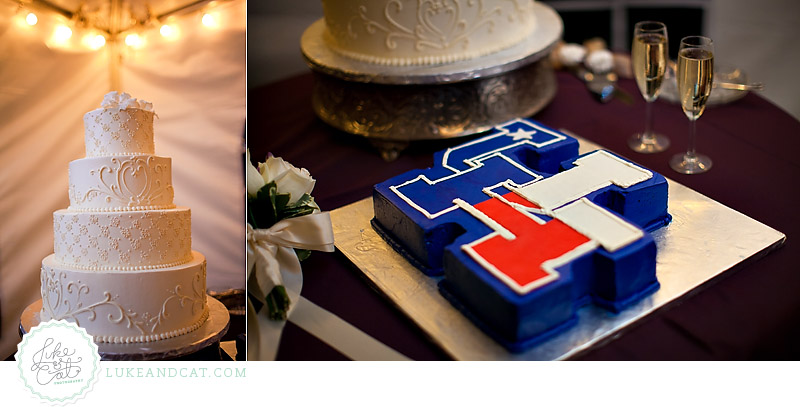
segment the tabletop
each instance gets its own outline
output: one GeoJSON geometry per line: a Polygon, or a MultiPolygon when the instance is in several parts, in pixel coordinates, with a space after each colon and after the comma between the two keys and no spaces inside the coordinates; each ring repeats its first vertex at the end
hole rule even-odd
{"type": "MultiPolygon", "coordinates": [[[[710,156],[715,164],[709,172],[697,175],[681,175],[669,169],[669,157],[684,151],[688,143],[689,123],[678,105],[659,100],[654,105],[655,130],[668,136],[673,142],[667,151],[648,155],[635,153],[627,147],[626,138],[644,127],[645,104],[632,79],[620,79],[619,86],[635,97],[633,106],[614,100],[604,105],[597,102],[578,79],[565,72],[556,72],[558,91],[554,101],[531,118],[553,128],[568,130],[678,182],[787,235],[784,246],[760,259],[747,261],[615,335],[613,339],[574,357],[579,360],[800,360],[800,278],[795,238],[800,232],[800,193],[796,176],[800,175],[800,122],[764,98],[752,93],[730,104],[709,107],[698,123],[697,150],[710,156]]],[[[316,117],[311,106],[313,76],[309,73],[248,90],[248,143],[253,161],[263,161],[269,152],[297,166],[307,168],[317,181],[313,194],[322,210],[332,210],[370,196],[374,184],[409,170],[431,166],[433,152],[464,142],[464,138],[414,143],[393,162],[384,162],[366,139],[335,130],[316,117]]],[[[391,304],[344,255],[316,252],[303,263],[304,283],[303,296],[404,355],[415,360],[449,360],[449,356],[436,346],[415,324],[391,304]]],[[[289,321],[284,329],[277,360],[348,360],[346,356],[289,321]]]]}

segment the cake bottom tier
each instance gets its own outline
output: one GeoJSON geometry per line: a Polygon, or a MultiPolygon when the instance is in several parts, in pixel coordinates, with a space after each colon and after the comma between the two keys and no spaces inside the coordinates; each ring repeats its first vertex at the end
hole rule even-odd
{"type": "Polygon", "coordinates": [[[178,266],[157,269],[136,271],[100,271],[80,270],[60,265],[51,254],[43,260],[41,272],[41,291],[43,303],[40,317],[42,321],[57,319],[73,322],[87,330],[94,338],[95,342],[126,343],[149,342],[178,336],[196,330],[208,319],[208,307],[206,301],[206,259],[200,252],[192,251],[192,261],[178,266]]]}

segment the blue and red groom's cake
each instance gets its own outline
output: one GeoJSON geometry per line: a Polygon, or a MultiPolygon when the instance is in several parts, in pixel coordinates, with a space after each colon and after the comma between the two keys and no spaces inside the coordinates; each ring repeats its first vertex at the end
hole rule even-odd
{"type": "Polygon", "coordinates": [[[649,232],[665,225],[671,220],[667,210],[668,185],[664,177],[603,150],[578,156],[577,140],[529,120],[515,120],[497,127],[483,137],[434,154],[434,167],[411,171],[376,185],[373,192],[374,212],[373,226],[396,250],[428,276],[443,276],[439,284],[441,293],[486,332],[513,352],[524,350],[575,324],[577,309],[590,303],[617,312],[658,289],[655,242],[649,232]]]}

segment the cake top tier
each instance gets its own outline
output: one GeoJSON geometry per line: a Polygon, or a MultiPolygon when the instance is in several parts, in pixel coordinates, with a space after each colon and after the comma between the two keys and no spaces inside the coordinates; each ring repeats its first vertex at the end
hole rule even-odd
{"type": "Polygon", "coordinates": [[[327,30],[325,40],[334,51],[347,57],[369,63],[384,65],[426,65],[448,63],[470,59],[493,53],[515,45],[530,35],[536,26],[534,0],[324,0],[322,2],[327,30]]]}
{"type": "Polygon", "coordinates": [[[154,154],[153,125],[154,113],[152,103],[134,98],[128,94],[112,91],[105,95],[100,108],[91,111],[84,114],[86,157],[92,157],[142,153],[147,154],[154,154]]]}

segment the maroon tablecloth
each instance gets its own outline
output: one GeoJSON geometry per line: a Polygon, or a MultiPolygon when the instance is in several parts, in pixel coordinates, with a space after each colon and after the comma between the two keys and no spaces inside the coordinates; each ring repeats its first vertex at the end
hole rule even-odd
{"type": "MultiPolygon", "coordinates": [[[[615,100],[602,106],[593,99],[580,81],[565,73],[557,73],[559,92],[551,104],[532,118],[554,128],[564,128],[635,161],[786,234],[788,240],[782,248],[761,259],[730,270],[701,289],[659,310],[606,344],[579,355],[577,359],[630,360],[693,360],[800,359],[800,272],[797,239],[800,234],[800,158],[800,122],[759,96],[751,93],[735,103],[709,108],[698,123],[698,150],[712,157],[714,168],[706,174],[688,176],[675,173],[668,166],[669,157],[686,149],[689,123],[677,105],[657,100],[654,110],[656,129],[672,138],[670,151],[644,156],[627,149],[626,136],[643,129],[644,105],[632,80],[622,80],[620,85],[637,99],[632,107],[615,100]]],[[[374,184],[411,169],[431,166],[433,152],[461,142],[457,140],[426,142],[413,146],[392,163],[384,162],[366,140],[332,129],[316,117],[311,108],[312,77],[310,73],[248,91],[248,141],[253,161],[263,161],[268,151],[310,171],[317,181],[314,197],[325,211],[368,197],[374,184]]],[[[449,358],[419,328],[370,285],[362,273],[340,253],[315,253],[303,264],[304,284],[302,295],[412,359],[433,360],[449,358]]],[[[278,358],[284,360],[334,360],[347,358],[290,322],[283,335],[278,358]]]]}

